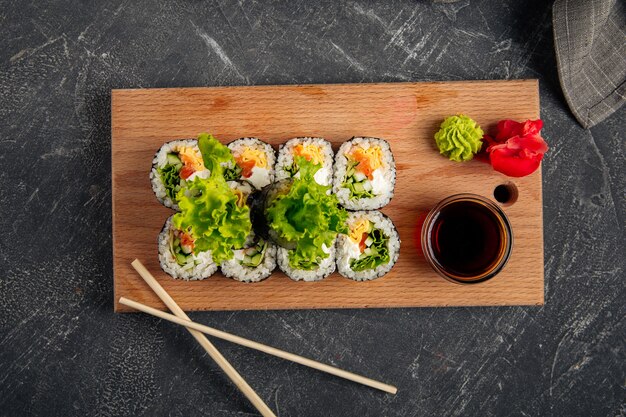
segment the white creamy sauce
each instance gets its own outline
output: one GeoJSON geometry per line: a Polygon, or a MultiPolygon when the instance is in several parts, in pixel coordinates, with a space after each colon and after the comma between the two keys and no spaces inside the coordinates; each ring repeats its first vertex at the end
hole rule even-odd
{"type": "Polygon", "coordinates": [[[322,247],[321,248],[324,253],[329,254],[330,254],[330,249],[326,244],[322,243],[322,247]]]}
{"type": "Polygon", "coordinates": [[[252,170],[250,177],[244,179],[251,183],[255,188],[260,189],[269,184],[270,182],[269,175],[269,171],[265,168],[261,168],[254,166],[252,170]]]}
{"type": "Polygon", "coordinates": [[[352,240],[348,239],[348,243],[346,246],[346,252],[349,256],[351,258],[358,258],[361,254],[361,252],[358,244],[354,243],[352,240]]]}
{"type": "Polygon", "coordinates": [[[239,260],[237,261],[242,261],[244,258],[244,250],[240,249],[241,250],[234,250],[234,259],[239,260]]]}
{"type": "Polygon", "coordinates": [[[343,249],[346,256],[340,259],[344,262],[344,266],[349,269],[350,267],[350,261],[353,259],[358,258],[361,254],[358,244],[354,243],[351,239],[347,238],[343,249]]]}
{"type": "Polygon", "coordinates": [[[322,167],[315,173],[314,178],[314,179],[318,184],[328,186],[330,181],[328,179],[330,175],[329,169],[326,167],[322,167]]]}
{"type": "Polygon", "coordinates": [[[187,181],[193,181],[194,178],[198,177],[204,179],[206,179],[210,177],[210,171],[206,169],[205,170],[199,171],[197,171],[191,174],[186,180],[187,181]]]}
{"type": "Polygon", "coordinates": [[[385,179],[382,168],[377,168],[373,173],[373,178],[371,182],[372,186],[372,192],[376,195],[380,195],[387,192],[389,188],[389,182],[385,179]]]}

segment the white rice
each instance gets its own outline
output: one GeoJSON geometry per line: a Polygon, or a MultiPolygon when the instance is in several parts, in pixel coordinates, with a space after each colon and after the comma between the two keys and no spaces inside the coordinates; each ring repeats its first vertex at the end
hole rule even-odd
{"type": "MultiPolygon", "coordinates": [[[[280,147],[276,167],[276,180],[290,179],[292,175],[284,169],[291,167],[294,161],[293,149],[297,144],[310,145],[316,145],[321,146],[324,160],[322,166],[313,177],[318,184],[326,186],[331,185],[333,172],[333,152],[331,144],[323,138],[311,137],[294,138],[289,140],[280,147]]],[[[299,172],[294,176],[299,177],[299,172]]]]}
{"type": "Polygon", "coordinates": [[[394,190],[396,178],[396,172],[394,159],[389,144],[383,139],[363,137],[356,137],[343,143],[337,153],[335,159],[335,171],[333,187],[333,191],[336,195],[341,205],[350,210],[370,210],[382,208],[390,202],[394,194],[394,190]],[[348,161],[346,154],[349,153],[353,146],[360,146],[366,150],[371,146],[377,146],[381,147],[383,155],[382,167],[377,169],[374,173],[373,189],[374,197],[370,198],[350,199],[350,189],[341,186],[345,179],[348,161]]]}
{"type": "Polygon", "coordinates": [[[222,262],[221,267],[222,273],[226,276],[242,282],[258,282],[270,276],[276,267],[276,246],[268,242],[268,245],[265,251],[264,258],[260,265],[254,268],[252,267],[245,266],[240,263],[243,258],[243,249],[234,251],[235,255],[233,259],[222,262]]]}
{"type": "Polygon", "coordinates": [[[235,158],[242,152],[244,148],[251,148],[260,150],[265,153],[267,160],[267,168],[262,168],[254,167],[252,170],[252,175],[248,178],[242,178],[240,179],[250,182],[256,189],[260,189],[274,181],[275,172],[274,171],[274,167],[276,160],[275,152],[271,145],[264,142],[257,138],[250,137],[238,139],[228,144],[228,147],[235,158]]]}
{"type": "Polygon", "coordinates": [[[280,269],[293,280],[298,281],[306,281],[310,282],[322,280],[335,271],[336,267],[335,260],[335,241],[331,246],[324,251],[330,254],[327,258],[323,259],[318,268],[314,270],[293,269],[289,264],[289,250],[278,246],[277,253],[277,261],[280,269]]]}
{"type": "Polygon", "coordinates": [[[343,276],[358,281],[370,280],[381,277],[388,273],[392,268],[399,257],[400,243],[400,239],[393,223],[388,217],[377,211],[357,211],[350,214],[347,221],[348,227],[356,221],[364,217],[373,223],[374,228],[382,230],[385,235],[389,237],[388,246],[390,257],[390,262],[380,265],[374,269],[356,272],[351,269],[350,262],[361,254],[357,244],[353,243],[347,235],[339,234],[337,241],[337,262],[338,272],[343,276]]]}
{"type": "MultiPolygon", "coordinates": [[[[150,174],[150,179],[153,191],[161,204],[178,211],[179,209],[177,203],[167,196],[166,189],[156,168],[163,168],[167,163],[167,155],[170,153],[177,152],[182,147],[190,147],[194,148],[198,155],[201,155],[197,144],[197,140],[193,139],[185,139],[181,140],[176,140],[165,143],[157,152],[154,157],[152,163],[152,168],[150,174]]],[[[199,176],[208,176],[209,172],[210,171],[206,170],[195,174],[199,176]]]]}
{"type": "Polygon", "coordinates": [[[188,261],[185,265],[179,265],[174,256],[170,250],[170,239],[171,235],[170,231],[172,227],[172,215],[167,220],[158,238],[159,261],[163,271],[176,279],[191,280],[201,280],[207,278],[215,273],[218,267],[213,261],[210,251],[202,252],[196,255],[192,254],[188,261]]]}

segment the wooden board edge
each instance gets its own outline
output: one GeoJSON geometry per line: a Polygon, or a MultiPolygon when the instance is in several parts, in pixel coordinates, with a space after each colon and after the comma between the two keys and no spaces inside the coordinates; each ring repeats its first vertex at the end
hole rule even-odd
{"type": "MultiPolygon", "coordinates": [[[[147,91],[195,90],[203,90],[207,89],[216,90],[222,89],[227,90],[246,88],[255,89],[265,89],[299,87],[306,88],[326,86],[335,87],[374,86],[405,85],[429,85],[482,83],[486,84],[495,83],[510,83],[535,84],[538,91],[538,84],[539,80],[535,78],[525,78],[521,79],[485,80],[481,80],[421,81],[390,82],[354,83],[332,83],[310,84],[266,84],[244,85],[236,85],[230,86],[226,85],[210,86],[167,87],[143,88],[111,89],[112,95],[116,94],[137,93],[147,91]]],[[[537,99],[537,107],[539,110],[538,103],[537,99]]]]}
{"type": "MultiPolygon", "coordinates": [[[[539,213],[541,228],[541,235],[539,236],[540,244],[541,264],[542,264],[540,280],[542,286],[540,294],[540,304],[541,306],[545,305],[545,261],[544,244],[545,246],[544,237],[543,194],[543,162],[540,166],[538,174],[538,185],[540,204],[540,209],[539,213]]],[[[537,111],[535,115],[535,119],[541,119],[541,112],[540,85],[538,79],[534,79],[536,103],[535,104],[537,111]]]]}
{"type": "MultiPolygon", "coordinates": [[[[359,310],[363,309],[372,310],[403,309],[430,308],[458,308],[489,307],[493,308],[504,307],[541,307],[544,305],[543,300],[540,301],[530,302],[499,303],[489,304],[455,304],[447,305],[435,304],[413,305],[363,306],[346,306],[320,307],[310,306],[312,307],[288,307],[266,308],[236,309],[191,309],[181,306],[185,312],[219,312],[242,311],[250,312],[257,311],[281,311],[296,310],[300,311],[307,310],[326,310],[330,311],[335,310],[359,310]]],[[[138,313],[138,311],[116,302],[114,312],[122,314],[133,313],[138,313]]],[[[160,302],[158,306],[151,306],[155,309],[168,312],[168,308],[160,302]]]]}
{"type": "Polygon", "coordinates": [[[119,281],[116,277],[117,262],[118,262],[116,239],[116,192],[115,194],[116,184],[114,168],[114,156],[116,144],[116,125],[114,108],[116,108],[116,101],[120,90],[112,89],[111,92],[111,146],[110,150],[111,154],[111,208],[112,212],[111,221],[112,261],[113,296],[114,312],[117,313],[122,312],[121,306],[118,301],[119,299],[119,281]]]}

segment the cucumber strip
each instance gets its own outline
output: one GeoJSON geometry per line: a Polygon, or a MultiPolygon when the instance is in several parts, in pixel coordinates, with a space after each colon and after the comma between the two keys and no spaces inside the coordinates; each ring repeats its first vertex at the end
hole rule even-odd
{"type": "Polygon", "coordinates": [[[366,191],[364,188],[362,183],[354,183],[353,188],[356,194],[357,193],[362,193],[366,191]]]}
{"type": "Polygon", "coordinates": [[[240,264],[249,267],[256,268],[262,263],[267,246],[267,244],[264,240],[261,239],[253,246],[244,250],[244,257],[240,264]]]}
{"type": "Polygon", "coordinates": [[[187,256],[184,255],[180,253],[176,253],[175,258],[176,256],[176,260],[179,265],[184,265],[187,261],[187,256]]]}
{"type": "Polygon", "coordinates": [[[178,155],[174,153],[168,153],[166,157],[167,161],[167,164],[172,165],[178,165],[182,166],[182,162],[178,155]]]}

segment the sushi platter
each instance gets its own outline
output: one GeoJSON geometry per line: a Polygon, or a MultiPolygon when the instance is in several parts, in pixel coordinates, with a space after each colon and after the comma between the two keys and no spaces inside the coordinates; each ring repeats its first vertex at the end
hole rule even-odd
{"type": "MultiPolygon", "coordinates": [[[[543,242],[541,172],[514,179],[493,172],[488,165],[476,160],[454,165],[440,156],[432,138],[440,122],[449,114],[466,113],[487,129],[502,119],[534,119],[540,114],[537,80],[446,82],[114,90],[112,94],[112,166],[114,298],[127,297],[160,309],[166,308],[129,265],[135,258],[140,259],[184,310],[216,310],[504,305],[539,305],[543,303],[543,242]],[[495,279],[476,285],[457,285],[441,279],[425,260],[419,244],[419,224],[436,202],[456,193],[474,193],[494,200],[494,191],[499,185],[513,191],[515,198],[502,206],[514,230],[514,243],[509,262],[495,279]],[[298,241],[282,243],[274,235],[265,236],[266,223],[279,224],[276,218],[294,211],[289,205],[289,196],[302,188],[315,206],[305,213],[329,210],[349,228],[342,232],[338,226],[305,234],[319,225],[306,214],[301,221],[311,220],[298,241]],[[219,172],[214,188],[223,190],[233,201],[228,212],[235,230],[215,229],[214,234],[195,241],[189,236],[197,232],[195,205],[219,172]],[[312,270],[305,255],[314,251],[327,258],[312,270]],[[254,216],[254,206],[273,205],[260,211],[269,217],[254,216]],[[223,259],[220,273],[212,259],[223,259]],[[196,254],[199,246],[214,251],[196,254]],[[181,192],[180,184],[190,184],[181,192]]],[[[131,311],[128,307],[115,302],[115,311],[131,311]]]]}

